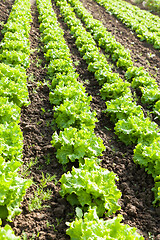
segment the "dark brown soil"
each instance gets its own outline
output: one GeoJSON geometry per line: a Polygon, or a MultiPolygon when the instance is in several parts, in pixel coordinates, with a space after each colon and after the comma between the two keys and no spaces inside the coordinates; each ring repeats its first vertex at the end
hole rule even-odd
{"type": "MultiPolygon", "coordinates": [[[[35,184],[28,190],[23,202],[21,215],[17,216],[11,224],[17,236],[26,236],[26,239],[41,239],[39,240],[49,239],[66,240],[70,238],[65,234],[67,227],[64,222],[74,220],[74,209],[70,206],[66,200],[61,198],[59,194],[60,184],[53,181],[47,183],[44,190],[51,190],[51,199],[42,202],[42,208],[29,211],[28,204],[37,191],[39,186],[42,185],[42,173],[46,174],[55,175],[58,181],[63,173],[63,168],[58,162],[55,156],[55,151],[50,143],[55,127],[53,119],[53,107],[49,102],[49,90],[46,83],[48,81],[46,73],[45,64],[40,38],[37,7],[33,4],[32,9],[33,21],[30,36],[31,48],[36,50],[31,54],[31,64],[28,70],[28,86],[29,96],[31,103],[29,106],[22,109],[21,120],[21,127],[24,137],[24,147],[23,156],[24,164],[28,164],[31,159],[37,163],[27,171],[27,177],[32,178],[35,184]]],[[[137,166],[133,162],[133,150],[134,146],[128,147],[121,143],[114,134],[113,127],[114,127],[110,121],[102,112],[105,108],[105,103],[100,99],[99,92],[99,87],[93,75],[88,72],[86,64],[80,56],[75,45],[74,40],[70,34],[68,28],[61,18],[58,10],[53,3],[59,21],[64,31],[64,36],[71,52],[73,61],[80,64],[76,67],[79,74],[79,81],[83,81],[87,92],[94,97],[91,105],[92,109],[97,111],[98,122],[95,130],[96,134],[102,138],[106,147],[106,150],[101,158],[102,160],[102,167],[112,170],[118,175],[119,179],[117,186],[122,192],[122,197],[120,201],[121,207],[120,213],[124,216],[124,223],[128,224],[137,228],[140,233],[147,239],[152,239],[156,240],[160,239],[160,208],[154,209],[152,203],[154,198],[151,190],[154,185],[152,177],[146,174],[144,170],[137,166]]],[[[91,0],[83,0],[85,7],[92,13],[94,17],[102,21],[109,31],[113,33],[117,40],[132,51],[132,56],[135,61],[136,66],[144,66],[152,75],[156,74],[157,82],[160,77],[160,71],[154,68],[160,68],[160,53],[144,42],[140,42],[134,34],[122,24],[117,21],[114,17],[106,13],[104,9],[91,0]]],[[[7,10],[9,6],[7,0],[3,4],[7,10]]],[[[7,11],[3,13],[2,19],[7,18],[7,11]]]]}

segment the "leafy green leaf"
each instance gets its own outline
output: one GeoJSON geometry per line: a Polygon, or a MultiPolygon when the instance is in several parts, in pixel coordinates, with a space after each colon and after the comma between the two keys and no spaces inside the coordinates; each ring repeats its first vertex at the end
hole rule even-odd
{"type": "Polygon", "coordinates": [[[56,121],[58,127],[61,129],[67,128],[71,126],[76,128],[79,129],[83,128],[84,125],[86,129],[87,128],[93,130],[95,127],[95,122],[99,121],[95,118],[96,113],[95,112],[91,112],[90,107],[87,100],[87,102],[86,102],[79,100],[70,100],[70,102],[67,98],[65,102],[64,100],[64,103],[57,107],[54,107],[55,112],[54,113],[54,117],[56,121]]]}
{"type": "Polygon", "coordinates": [[[108,216],[120,209],[118,202],[119,197],[120,199],[121,193],[117,188],[115,184],[115,179],[118,180],[118,179],[114,173],[107,170],[96,165],[94,160],[90,159],[85,159],[85,164],[80,166],[80,168],[74,168],[73,166],[71,173],[69,172],[61,177],[61,192],[60,192],[63,197],[66,195],[68,196],[67,199],[70,203],[74,205],[77,201],[72,201],[72,196],[77,197],[78,203],[85,209],[85,206],[97,206],[97,212],[99,216],[102,216],[106,210],[108,216]],[[89,169],[88,167],[89,164],[89,169]],[[70,197],[71,194],[71,199],[70,197]]]}
{"type": "Polygon", "coordinates": [[[101,89],[100,91],[101,93],[102,99],[106,100],[104,99],[108,98],[106,99],[116,99],[120,97],[123,97],[125,95],[130,95],[131,97],[131,92],[129,88],[130,84],[131,83],[125,82],[123,82],[123,81],[119,79],[120,80],[113,82],[115,83],[105,83],[101,89]]]}
{"type": "Polygon", "coordinates": [[[15,161],[5,162],[1,156],[0,161],[0,205],[1,211],[3,208],[3,214],[0,214],[0,217],[9,220],[7,221],[12,221],[12,217],[13,218],[21,213],[21,209],[19,207],[27,188],[31,185],[32,181],[23,179],[20,177],[18,175],[19,166],[21,165],[19,162],[15,161]]]}
{"type": "Polygon", "coordinates": [[[134,143],[142,142],[147,145],[155,141],[158,137],[158,126],[156,123],[152,122],[151,122],[149,118],[140,118],[136,116],[131,116],[126,120],[120,120],[116,123],[115,128],[115,133],[117,134],[121,141],[122,141],[127,145],[134,143]]]}
{"type": "Polygon", "coordinates": [[[7,224],[7,225],[4,226],[6,227],[0,227],[0,232],[1,240],[20,240],[21,238],[20,237],[16,237],[14,233],[14,232],[11,227],[7,224]]]}
{"type": "Polygon", "coordinates": [[[121,221],[123,217],[121,215],[117,215],[119,216],[112,219],[107,220],[99,219],[96,213],[96,209],[94,208],[90,208],[88,212],[84,214],[84,218],[77,219],[77,218],[72,222],[66,224],[71,228],[67,229],[67,233],[71,238],[71,240],[77,240],[88,239],[97,240],[97,239],[101,240],[106,239],[119,240],[121,239],[126,240],[130,239],[131,240],[143,240],[145,239],[136,232],[136,228],[133,228],[127,225],[121,223],[121,221]]]}
{"type": "Polygon", "coordinates": [[[73,162],[77,159],[81,162],[84,162],[84,157],[93,157],[100,156],[105,149],[104,144],[103,146],[103,141],[95,136],[94,132],[84,128],[80,130],[71,127],[69,128],[65,128],[64,131],[60,131],[59,136],[58,136],[56,132],[53,134],[51,143],[57,150],[57,155],[56,155],[59,160],[60,163],[65,164],[69,162],[69,160],[73,162]]]}

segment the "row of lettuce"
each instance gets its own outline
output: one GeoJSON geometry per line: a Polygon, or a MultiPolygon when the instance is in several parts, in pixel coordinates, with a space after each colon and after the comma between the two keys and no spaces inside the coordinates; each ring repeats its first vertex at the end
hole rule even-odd
{"type": "Polygon", "coordinates": [[[146,171],[153,176],[155,182],[155,186],[153,189],[155,196],[154,205],[160,205],[160,145],[159,128],[157,124],[151,121],[149,117],[144,117],[143,109],[134,102],[133,99],[130,88],[128,88],[127,84],[120,78],[118,74],[112,73],[111,68],[103,54],[100,54],[95,42],[92,37],[90,33],[86,31],[82,24],[80,20],[76,18],[75,14],[72,7],[64,0],[61,1],[57,1],[57,4],[60,8],[60,12],[71,31],[71,32],[76,40],[75,42],[77,47],[84,59],[88,65],[88,70],[94,73],[95,77],[102,86],[102,93],[104,97],[103,89],[106,85],[105,91],[105,97],[107,98],[106,105],[107,107],[106,112],[111,118],[111,119],[115,124],[115,132],[118,136],[120,140],[124,142],[126,145],[137,144],[134,150],[134,158],[135,163],[138,163],[141,167],[145,167],[146,171]],[[117,97],[117,90],[119,94],[117,97]]]}
{"type": "MultiPolygon", "coordinates": [[[[98,44],[102,48],[105,50],[105,53],[110,55],[111,59],[115,62],[117,67],[121,67],[126,71],[125,75],[125,79],[132,84],[127,83],[128,88],[130,85],[134,89],[140,90],[142,95],[141,100],[142,103],[148,105],[149,108],[153,108],[152,112],[158,117],[160,118],[160,93],[158,85],[154,78],[150,77],[149,73],[144,70],[143,67],[135,67],[130,54],[130,51],[118,42],[116,40],[114,36],[113,37],[110,31],[109,33],[99,20],[94,19],[92,15],[84,8],[82,3],[78,0],[69,0],[68,2],[70,3],[77,15],[83,22],[88,31],[91,33],[94,39],[98,44]]],[[[105,86],[103,92],[105,92],[105,86]]],[[[119,86],[121,89],[121,84],[119,86]]],[[[105,93],[104,96],[105,98],[105,93]]]]}
{"type": "Polygon", "coordinates": [[[50,0],[37,0],[39,14],[40,28],[42,35],[42,41],[44,45],[44,53],[45,57],[48,61],[48,75],[51,79],[50,92],[50,101],[54,106],[54,120],[57,124],[59,130],[53,134],[51,143],[57,150],[56,154],[58,161],[62,164],[67,164],[69,161],[74,162],[78,160],[79,168],[72,167],[72,171],[63,174],[60,180],[61,184],[61,192],[62,197],[66,196],[68,201],[76,207],[77,218],[72,222],[68,224],[67,234],[73,239],[96,239],[100,238],[104,239],[108,238],[117,239],[121,238],[126,239],[143,239],[143,237],[136,233],[136,229],[120,223],[123,217],[119,215],[118,217],[105,221],[101,218],[105,212],[108,217],[120,209],[118,201],[121,195],[115,184],[116,176],[114,173],[100,167],[98,158],[102,153],[105,148],[101,139],[97,137],[94,132],[95,124],[97,121],[95,112],[92,112],[89,105],[92,98],[85,93],[85,89],[81,83],[77,81],[78,75],[75,71],[68,47],[63,37],[63,32],[59,25],[50,0]]]}
{"type": "Polygon", "coordinates": [[[160,19],[158,16],[154,15],[148,11],[142,10],[136,6],[133,5],[125,1],[121,0],[94,0],[98,3],[104,7],[105,7],[106,11],[114,15],[128,27],[132,29],[141,40],[142,41],[146,41],[151,44],[152,44],[155,49],[160,49],[160,37],[159,33],[160,29],[160,19]]]}
{"type": "MultiPolygon", "coordinates": [[[[12,221],[15,216],[21,214],[20,204],[26,192],[26,190],[31,184],[31,180],[26,180],[21,177],[18,172],[22,162],[23,136],[19,125],[20,121],[20,117],[21,107],[29,104],[28,99],[28,92],[26,83],[27,79],[26,70],[29,66],[29,56],[30,52],[29,35],[31,18],[30,11],[30,0],[15,0],[15,1],[7,22],[4,26],[2,32],[4,37],[0,44],[0,155],[1,153],[0,162],[0,225],[2,224],[2,220],[12,221]]],[[[16,240],[21,239],[15,236],[13,231],[9,225],[5,225],[5,227],[0,227],[0,239],[5,240],[9,239],[16,240]]]]}

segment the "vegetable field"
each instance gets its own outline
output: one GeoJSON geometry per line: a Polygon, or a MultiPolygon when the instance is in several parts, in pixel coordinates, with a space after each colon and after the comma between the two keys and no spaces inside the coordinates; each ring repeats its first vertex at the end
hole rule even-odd
{"type": "Polygon", "coordinates": [[[141,9],[127,1],[118,0],[1,0],[0,7],[0,130],[0,240],[33,239],[47,240],[109,239],[160,240],[160,133],[159,129],[160,119],[160,16],[141,9]]]}

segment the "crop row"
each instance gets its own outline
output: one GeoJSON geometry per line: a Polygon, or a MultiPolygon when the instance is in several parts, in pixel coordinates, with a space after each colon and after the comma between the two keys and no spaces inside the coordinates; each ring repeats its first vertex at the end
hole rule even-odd
{"type": "MultiPolygon", "coordinates": [[[[25,180],[18,175],[19,168],[22,164],[23,136],[19,126],[20,118],[20,107],[28,104],[28,94],[26,82],[27,77],[26,74],[26,68],[29,67],[29,56],[30,52],[29,35],[31,18],[30,11],[30,0],[15,0],[13,7],[8,20],[4,26],[2,32],[4,37],[0,45],[0,88],[0,151],[1,155],[0,160],[0,226],[3,219],[10,221],[17,215],[21,214],[20,204],[27,189],[31,184],[31,180],[25,180]]],[[[0,238],[3,239],[21,239],[15,236],[14,233],[9,225],[5,225],[5,227],[0,227],[0,238]]]]}
{"type": "Polygon", "coordinates": [[[159,17],[154,15],[147,11],[141,9],[125,1],[121,0],[94,0],[97,2],[104,7],[105,7],[106,11],[114,15],[120,20],[128,27],[132,29],[142,41],[147,41],[147,42],[152,44],[154,48],[159,49],[160,49],[160,37],[159,33],[160,29],[160,21],[159,17]]]}
{"type": "Polygon", "coordinates": [[[146,7],[152,11],[152,10],[156,12],[156,10],[159,14],[160,8],[160,0],[145,0],[144,3],[143,0],[139,0],[135,2],[138,3],[142,3],[143,1],[143,4],[145,4],[145,8],[146,7]]]}
{"type": "Polygon", "coordinates": [[[96,137],[94,131],[95,123],[97,120],[94,112],[91,112],[89,104],[92,97],[88,97],[82,84],[77,81],[78,76],[75,71],[69,50],[65,42],[62,29],[60,28],[50,0],[37,0],[39,13],[40,27],[42,34],[42,41],[44,45],[44,54],[49,63],[48,66],[48,74],[51,80],[50,91],[50,100],[54,107],[54,118],[60,131],[54,133],[52,137],[52,144],[57,150],[56,156],[61,164],[65,164],[70,161],[73,162],[78,160],[79,164],[79,168],[73,167],[71,172],[66,173],[60,178],[61,185],[61,189],[60,193],[62,197],[67,196],[67,200],[74,206],[79,206],[76,208],[77,218],[74,222],[67,224],[71,227],[66,231],[72,239],[92,238],[93,234],[95,238],[100,237],[107,237],[112,236],[114,240],[121,231],[124,240],[131,236],[131,239],[144,239],[136,233],[134,228],[120,224],[121,217],[106,221],[100,218],[106,210],[108,216],[117,211],[120,207],[117,202],[121,195],[120,191],[116,188],[115,181],[116,177],[114,173],[102,168],[98,164],[99,160],[97,158],[105,148],[101,139],[96,137]],[[111,233],[116,227],[118,232],[111,233]],[[86,212],[83,219],[82,220],[83,212],[86,212]],[[96,226],[97,232],[93,230],[96,226]]]}
{"type": "MultiPolygon", "coordinates": [[[[126,70],[125,76],[127,81],[131,82],[131,87],[140,90],[142,94],[141,101],[146,104],[153,105],[154,107],[154,113],[160,117],[160,93],[158,85],[155,80],[155,79],[150,77],[148,73],[141,67],[137,67],[133,66],[133,62],[131,58],[129,50],[116,41],[115,37],[109,32],[106,29],[100,21],[93,18],[93,16],[84,8],[82,3],[78,0],[68,0],[68,1],[74,9],[77,15],[84,23],[88,31],[92,34],[94,39],[98,44],[98,45],[104,49],[106,53],[110,55],[113,61],[116,62],[117,67],[121,67],[126,70]]],[[[105,94],[103,94],[103,98],[105,99],[105,94]]],[[[126,85],[130,86],[129,84],[126,85]]]]}
{"type": "Polygon", "coordinates": [[[111,119],[115,124],[115,132],[118,136],[120,140],[124,142],[127,145],[133,144],[137,144],[137,145],[134,151],[134,161],[139,164],[146,169],[147,172],[152,175],[155,181],[155,186],[153,190],[155,194],[155,201],[152,203],[159,205],[160,201],[160,156],[159,129],[157,124],[151,121],[148,117],[146,119],[144,116],[143,111],[140,106],[137,106],[133,100],[130,90],[126,84],[120,79],[118,74],[112,73],[110,68],[104,55],[99,53],[99,49],[97,48],[95,43],[90,33],[85,30],[80,21],[76,17],[72,7],[64,0],[62,1],[58,1],[57,4],[60,8],[61,14],[71,31],[76,40],[75,42],[77,47],[84,59],[88,65],[88,70],[94,73],[96,79],[102,84],[107,84],[107,98],[109,99],[106,103],[107,108],[106,111],[108,115],[110,115],[111,119]],[[115,88],[120,84],[121,84],[119,88],[115,88]],[[118,90],[118,96],[116,95],[118,90]]]}

